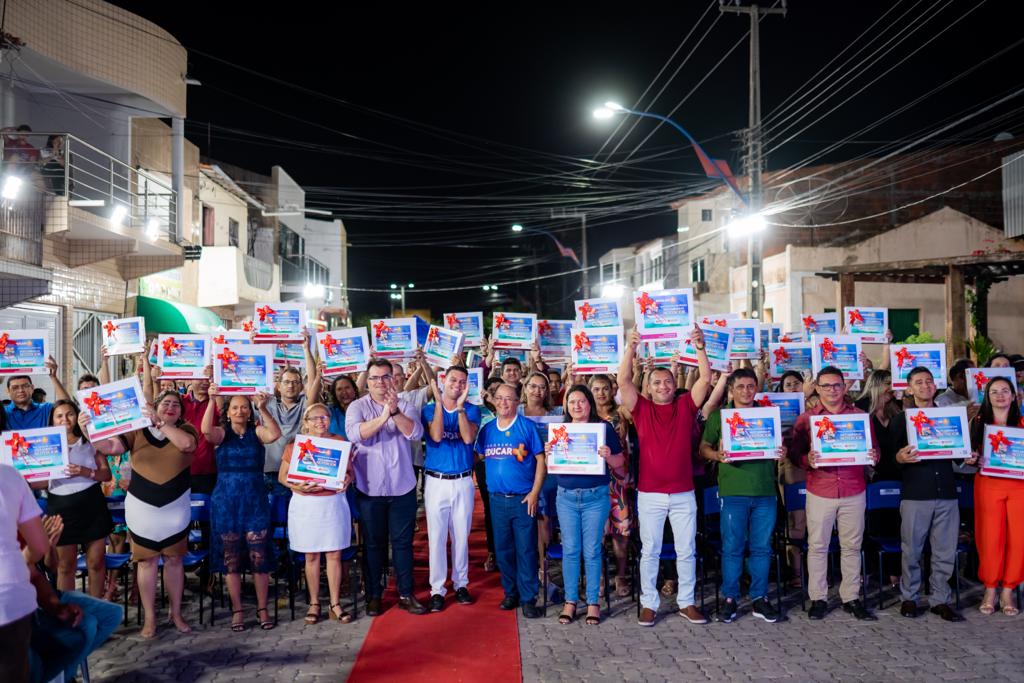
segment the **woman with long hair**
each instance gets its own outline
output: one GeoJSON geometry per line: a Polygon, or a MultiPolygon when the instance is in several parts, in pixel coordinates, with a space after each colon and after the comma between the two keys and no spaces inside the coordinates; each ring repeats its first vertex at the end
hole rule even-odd
{"type": "Polygon", "coordinates": [[[257,598],[257,616],[262,630],[271,630],[275,625],[267,609],[269,574],[275,567],[275,557],[270,536],[271,512],[263,478],[265,446],[281,437],[280,427],[267,409],[268,394],[258,393],[252,400],[247,396],[228,396],[219,424],[215,422],[220,387],[210,384],[209,391],[214,400],[209,400],[202,422],[203,437],[215,447],[218,478],[210,500],[210,544],[211,572],[224,572],[232,605],[232,632],[245,631],[241,594],[241,573],[247,569],[252,572],[257,598]],[[256,424],[255,415],[258,411],[261,424],[256,424]]]}
{"type": "MultiPolygon", "coordinates": [[[[1019,612],[1014,600],[1013,591],[1024,579],[1024,481],[990,476],[979,473],[975,478],[974,500],[975,504],[975,537],[979,558],[978,576],[986,587],[980,609],[983,614],[992,614],[996,608],[996,590],[1001,587],[999,602],[1003,615],[1016,616],[1019,612]]],[[[985,426],[1021,427],[1021,410],[1016,400],[1016,387],[1005,377],[993,377],[986,386],[980,412],[971,423],[971,438],[974,449],[979,453],[983,452],[985,426]]]]}
{"type": "Polygon", "coordinates": [[[328,405],[331,413],[330,432],[345,438],[345,412],[350,404],[359,397],[359,392],[355,381],[348,375],[338,375],[331,383],[329,388],[328,405]]]}

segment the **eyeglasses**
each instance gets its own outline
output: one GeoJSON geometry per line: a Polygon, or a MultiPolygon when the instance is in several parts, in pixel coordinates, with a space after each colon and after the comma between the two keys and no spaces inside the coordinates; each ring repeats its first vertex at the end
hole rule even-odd
{"type": "Polygon", "coordinates": [[[368,382],[378,383],[392,380],[394,378],[390,373],[385,375],[375,376],[368,376],[367,379],[368,382]]]}
{"type": "Polygon", "coordinates": [[[312,422],[330,422],[330,416],[317,415],[315,416],[310,416],[306,418],[307,421],[312,422]]]}
{"type": "Polygon", "coordinates": [[[845,386],[844,383],[832,383],[828,384],[817,384],[817,388],[832,391],[840,390],[845,386]]]}
{"type": "Polygon", "coordinates": [[[303,382],[296,380],[283,380],[280,382],[282,386],[301,386],[303,382]]]}

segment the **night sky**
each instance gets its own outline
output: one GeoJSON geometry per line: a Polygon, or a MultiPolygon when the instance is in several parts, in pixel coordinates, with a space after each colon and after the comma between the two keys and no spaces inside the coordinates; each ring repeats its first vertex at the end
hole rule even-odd
{"type": "MultiPolygon", "coordinates": [[[[747,32],[748,19],[731,14],[720,17],[717,4],[694,0],[655,8],[649,3],[553,3],[502,9],[495,5],[407,7],[388,3],[368,12],[348,2],[333,12],[309,1],[256,9],[257,5],[215,3],[223,18],[213,19],[209,2],[116,3],[163,26],[189,49],[190,75],[203,83],[189,90],[187,136],[206,156],[266,173],[276,163],[307,188],[307,207],[335,208],[350,232],[350,287],[377,288],[394,281],[414,281],[419,288],[473,284],[467,292],[410,295],[408,306],[442,311],[525,305],[534,295],[533,285],[503,287],[495,300],[478,285],[533,276],[554,272],[575,267],[544,238],[512,238],[511,223],[548,229],[579,251],[577,221],[550,219],[550,209],[599,203],[624,209],[591,218],[590,264],[608,249],[676,232],[676,217],[667,202],[709,185],[679,134],[665,126],[644,142],[655,124],[644,120],[626,137],[631,120],[605,145],[616,124],[594,122],[592,109],[611,98],[631,107],[690,31],[689,38],[639,106],[666,115],[724,58],[672,117],[740,173],[737,131],[747,124],[747,42],[725,55],[747,32]],[[688,54],[688,60],[657,101],[651,99],[688,54]],[[632,165],[611,169],[602,162],[625,160],[633,150],[632,165]]],[[[785,167],[849,135],[1022,38],[1013,2],[855,2],[851,3],[790,2],[788,17],[769,16],[761,23],[763,111],[766,117],[810,79],[844,71],[843,89],[788,133],[798,137],[768,155],[769,168],[785,167]],[[857,76],[847,70],[873,53],[877,60],[857,76]],[[863,33],[857,44],[816,77],[816,73],[863,33]],[[866,89],[830,114],[824,114],[865,85],[866,89]]],[[[832,162],[860,155],[1020,87],[1021,46],[1015,46],[970,75],[822,159],[832,162]]],[[[568,315],[580,276],[545,281],[541,290],[546,316],[568,315]]],[[[1019,135],[1024,96],[984,115],[1019,135]]],[[[387,311],[387,294],[351,294],[355,317],[387,311]]],[[[974,139],[989,132],[965,129],[947,135],[974,139]]]]}

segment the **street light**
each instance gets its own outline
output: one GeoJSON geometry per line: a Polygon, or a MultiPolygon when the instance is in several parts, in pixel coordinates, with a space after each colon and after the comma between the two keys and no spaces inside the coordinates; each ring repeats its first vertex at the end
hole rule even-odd
{"type": "Polygon", "coordinates": [[[602,287],[601,297],[603,298],[618,299],[623,295],[625,290],[622,284],[607,284],[602,287]]]}
{"type": "Polygon", "coordinates": [[[5,176],[4,180],[1,198],[8,200],[15,200],[20,192],[23,182],[21,178],[13,174],[5,176]]]}
{"type": "Polygon", "coordinates": [[[116,204],[112,211],[110,219],[111,223],[116,226],[121,226],[128,214],[127,208],[121,204],[116,204]]]}
{"type": "Polygon", "coordinates": [[[517,232],[518,233],[523,231],[524,227],[520,224],[513,224],[511,228],[513,232],[517,232]]]}
{"type": "Polygon", "coordinates": [[[326,291],[324,285],[320,284],[308,283],[304,288],[304,298],[309,299],[322,299],[324,296],[326,291]]]}
{"type": "Polygon", "coordinates": [[[766,222],[763,214],[759,213],[752,214],[740,217],[726,225],[725,230],[730,239],[735,239],[752,236],[765,230],[766,226],[766,222]]]}

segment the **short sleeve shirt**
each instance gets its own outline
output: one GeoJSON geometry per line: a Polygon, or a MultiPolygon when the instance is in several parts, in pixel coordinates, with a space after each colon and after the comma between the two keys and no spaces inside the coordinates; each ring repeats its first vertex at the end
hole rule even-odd
{"type": "MultiPolygon", "coordinates": [[[[459,413],[444,409],[444,430],[441,442],[436,442],[430,438],[430,425],[434,419],[438,404],[433,402],[422,407],[422,418],[426,448],[424,464],[425,469],[444,474],[461,474],[472,469],[474,460],[472,444],[465,443],[459,429],[459,413]]],[[[481,419],[480,409],[476,406],[468,403],[465,406],[467,420],[479,427],[481,419]]]]}
{"type": "MultiPolygon", "coordinates": [[[[718,474],[719,496],[776,496],[776,475],[778,464],[776,460],[752,460],[748,462],[730,463],[718,463],[718,474]]],[[[705,423],[702,440],[717,449],[721,440],[721,411],[717,410],[710,415],[705,423]]]]}
{"type": "Polygon", "coordinates": [[[5,407],[7,423],[7,429],[31,429],[48,427],[53,407],[53,403],[37,403],[33,401],[27,409],[23,410],[16,407],[13,402],[5,407]]]}
{"type": "Polygon", "coordinates": [[[36,591],[30,582],[29,571],[21,552],[18,540],[17,526],[41,515],[41,511],[27,483],[13,467],[0,464],[0,627],[12,623],[35,611],[36,605],[36,591]]]}
{"type": "Polygon", "coordinates": [[[657,404],[640,395],[632,413],[639,440],[639,491],[651,493],[683,493],[693,490],[693,464],[694,424],[698,410],[690,394],[686,393],[677,397],[670,404],[657,404]]]}
{"type": "Polygon", "coordinates": [[[532,490],[536,471],[536,456],[543,453],[543,447],[534,424],[518,414],[511,424],[499,426],[499,419],[495,419],[482,428],[478,435],[474,449],[484,457],[489,492],[503,494],[526,494],[532,490]]]}

